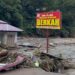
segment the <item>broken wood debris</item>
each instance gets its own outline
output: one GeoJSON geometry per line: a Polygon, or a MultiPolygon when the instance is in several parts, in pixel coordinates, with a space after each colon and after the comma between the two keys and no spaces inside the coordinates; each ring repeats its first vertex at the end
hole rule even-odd
{"type": "MultiPolygon", "coordinates": [[[[6,51],[1,52],[3,50],[0,50],[1,55],[3,56],[0,57],[1,61],[0,59],[0,64],[6,64],[7,63],[8,63],[7,68],[9,68],[9,71],[12,67],[12,69],[19,68],[29,68],[34,67],[32,68],[36,67],[36,65],[44,70],[48,72],[61,72],[65,70],[65,69],[74,68],[75,68],[75,64],[74,63],[70,63],[70,61],[57,57],[54,56],[49,54],[40,52],[38,51],[33,53],[33,57],[28,57],[28,56],[21,53],[16,52],[12,53],[13,52],[7,52],[7,54],[5,55],[4,56],[3,52],[6,53],[4,52],[6,51]],[[23,57],[22,63],[21,61],[18,61],[21,59],[17,57],[23,57]],[[37,60],[37,64],[36,62],[37,60]]],[[[5,65],[2,65],[0,68],[3,66],[3,69],[5,68],[6,69],[4,66],[5,65]]]]}

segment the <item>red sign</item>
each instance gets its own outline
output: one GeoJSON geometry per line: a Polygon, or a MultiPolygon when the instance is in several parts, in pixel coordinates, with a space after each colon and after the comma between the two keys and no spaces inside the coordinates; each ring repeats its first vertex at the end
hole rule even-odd
{"type": "Polygon", "coordinates": [[[57,11],[55,12],[47,12],[37,13],[36,20],[36,28],[50,29],[61,29],[61,12],[57,11]]]}

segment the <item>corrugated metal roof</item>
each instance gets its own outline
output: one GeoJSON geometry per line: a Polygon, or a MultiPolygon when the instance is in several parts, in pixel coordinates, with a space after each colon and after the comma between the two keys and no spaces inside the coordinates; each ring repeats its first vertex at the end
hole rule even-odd
{"type": "Polygon", "coordinates": [[[0,31],[16,31],[14,32],[24,31],[21,29],[11,25],[4,21],[0,20],[0,31]]]}

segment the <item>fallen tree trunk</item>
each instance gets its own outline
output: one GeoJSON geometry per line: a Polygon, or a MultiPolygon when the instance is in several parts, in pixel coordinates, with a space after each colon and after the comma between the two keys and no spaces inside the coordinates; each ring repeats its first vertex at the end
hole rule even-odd
{"type": "Polygon", "coordinates": [[[50,58],[57,60],[64,60],[62,58],[56,57],[52,55],[45,53],[41,53],[41,56],[39,57],[48,56],[50,58]]]}

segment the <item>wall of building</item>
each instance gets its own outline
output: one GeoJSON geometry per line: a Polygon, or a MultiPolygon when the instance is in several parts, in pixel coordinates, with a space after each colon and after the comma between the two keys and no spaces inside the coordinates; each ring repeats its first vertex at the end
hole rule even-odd
{"type": "Polygon", "coordinates": [[[4,32],[0,32],[0,44],[3,44],[4,40],[4,37],[5,33],[4,32]]]}
{"type": "Polygon", "coordinates": [[[0,43],[11,47],[15,46],[17,43],[17,32],[0,32],[0,43]]]}
{"type": "Polygon", "coordinates": [[[17,33],[15,32],[8,32],[7,35],[7,40],[6,41],[7,45],[12,47],[16,45],[17,41],[17,33]]]}

